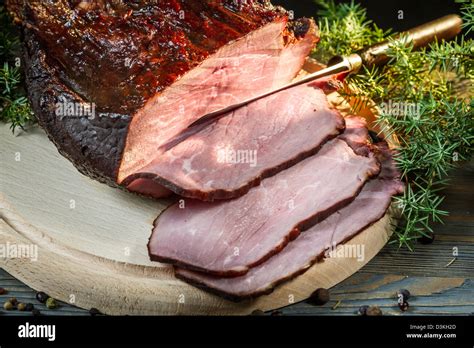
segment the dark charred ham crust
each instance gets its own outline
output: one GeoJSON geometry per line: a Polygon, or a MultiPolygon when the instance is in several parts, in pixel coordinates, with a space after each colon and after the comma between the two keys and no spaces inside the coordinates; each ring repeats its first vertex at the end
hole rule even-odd
{"type": "MultiPolygon", "coordinates": [[[[243,36],[265,24],[288,16],[281,8],[275,8],[267,1],[249,1],[241,6],[236,6],[233,0],[203,1],[187,0],[127,1],[102,1],[92,2],[68,0],[36,0],[24,2],[25,25],[35,30],[37,37],[48,52],[49,63],[58,67],[65,72],[63,79],[66,84],[88,100],[97,104],[99,111],[130,114],[140,108],[150,97],[171,85],[182,75],[199,64],[215,51],[226,44],[243,36]]],[[[11,4],[12,12],[19,12],[18,5],[11,4]]]]}
{"type": "Polygon", "coordinates": [[[307,32],[311,29],[311,25],[312,25],[310,20],[306,18],[303,18],[289,23],[288,28],[289,30],[293,32],[294,36],[297,38],[301,38],[306,35],[307,32]]]}
{"type": "Polygon", "coordinates": [[[23,10],[24,6],[24,0],[6,0],[6,7],[15,24],[21,24],[24,20],[23,10]]]}
{"type": "Polygon", "coordinates": [[[115,182],[119,162],[121,158],[130,117],[125,115],[105,114],[93,119],[75,117],[62,119],[56,115],[55,105],[61,99],[71,102],[84,102],[81,98],[59,80],[57,70],[46,63],[46,54],[30,30],[24,29],[24,58],[26,82],[30,102],[39,124],[46,132],[50,140],[54,143],[61,154],[72,162],[77,169],[83,174],[111,186],[118,186],[115,182]]]}
{"type": "Polygon", "coordinates": [[[251,188],[259,185],[263,179],[274,175],[317,153],[326,142],[336,137],[345,129],[344,122],[341,122],[337,133],[332,134],[326,138],[320,145],[308,151],[297,154],[294,158],[275,167],[269,168],[237,190],[227,191],[229,190],[215,190],[208,192],[193,190],[186,190],[169,181],[162,178],[153,173],[140,173],[130,176],[121,184],[126,187],[135,180],[140,178],[145,179],[150,179],[177,194],[186,197],[206,201],[222,200],[234,198],[242,196],[248,192],[251,188]]]}

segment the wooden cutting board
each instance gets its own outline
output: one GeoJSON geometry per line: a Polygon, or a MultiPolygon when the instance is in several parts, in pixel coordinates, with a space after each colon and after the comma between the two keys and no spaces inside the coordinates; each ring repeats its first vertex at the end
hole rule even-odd
{"type": "MultiPolygon", "coordinates": [[[[0,124],[0,247],[27,248],[33,257],[37,249],[37,258],[0,257],[0,267],[38,291],[44,291],[57,299],[86,309],[94,307],[107,314],[153,315],[196,314],[247,314],[256,309],[267,310],[279,308],[305,299],[317,288],[330,288],[350,276],[366,264],[386,243],[392,232],[393,206],[384,217],[347,243],[365,245],[365,259],[361,262],[354,258],[328,258],[310,268],[306,273],[279,287],[271,294],[254,300],[235,303],[207,293],[176,279],[170,266],[149,261],[146,247],[154,219],[170,203],[166,200],[156,201],[111,188],[81,175],[66,159],[59,155],[54,146],[38,126],[14,137],[6,124],[0,124]]],[[[342,102],[340,96],[334,93],[329,98],[344,113],[348,113],[348,105],[342,102]]],[[[367,108],[359,113],[372,123],[376,116],[367,108]]],[[[309,71],[317,70],[321,66],[311,63],[304,68],[309,71]]]]}

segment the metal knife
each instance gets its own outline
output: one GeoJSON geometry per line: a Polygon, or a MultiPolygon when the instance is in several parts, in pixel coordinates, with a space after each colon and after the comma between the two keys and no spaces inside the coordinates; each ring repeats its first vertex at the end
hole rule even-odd
{"type": "MultiPolygon", "coordinates": [[[[337,56],[330,59],[328,63],[328,67],[306,76],[299,80],[293,82],[281,87],[261,94],[243,101],[215,111],[202,116],[188,126],[188,129],[207,122],[248,104],[263,98],[290,88],[325,77],[345,72],[349,74],[353,74],[358,72],[362,66],[370,67],[376,65],[383,65],[389,60],[387,53],[390,44],[388,40],[374,45],[363,50],[345,57],[337,56]]],[[[407,43],[413,44],[415,49],[426,46],[431,43],[437,40],[447,40],[451,39],[461,32],[462,20],[458,15],[451,14],[427,23],[397,35],[393,40],[402,40],[407,43]]]]}

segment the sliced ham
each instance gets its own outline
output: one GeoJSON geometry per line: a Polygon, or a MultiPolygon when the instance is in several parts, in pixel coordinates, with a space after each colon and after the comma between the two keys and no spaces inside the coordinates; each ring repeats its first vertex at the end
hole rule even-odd
{"type": "MultiPolygon", "coordinates": [[[[173,154],[166,154],[169,144],[174,142],[187,128],[193,122],[203,115],[284,85],[292,80],[301,69],[307,56],[317,41],[317,28],[312,20],[303,20],[296,24],[296,33],[302,33],[302,38],[289,31],[286,17],[281,17],[222,47],[163,91],[149,99],[145,105],[135,113],[129,127],[122,160],[119,168],[117,180],[119,184],[133,190],[139,190],[140,186],[132,183],[138,179],[147,179],[163,185],[175,192],[188,197],[195,198],[206,197],[206,192],[213,190],[212,184],[207,181],[195,181],[183,182],[186,171],[177,173],[177,179],[172,181],[168,172],[176,169],[174,163],[170,169],[168,164],[173,154]]],[[[252,107],[244,108],[231,114],[229,122],[237,122],[248,112],[251,117],[267,122],[271,112],[276,111],[275,107],[265,107],[267,102],[263,101],[252,107]],[[252,110],[257,110],[260,114],[250,114],[252,110]]],[[[239,184],[237,187],[222,187],[226,193],[224,198],[235,197],[245,193],[239,184]]],[[[210,151],[207,158],[202,159],[207,163],[215,164],[214,151],[210,151]]],[[[202,137],[185,145],[186,151],[202,142],[202,137]]],[[[219,171],[222,166],[214,166],[209,169],[219,171]]],[[[216,196],[220,196],[221,188],[216,187],[216,196]]],[[[292,105],[286,105],[287,112],[291,111],[292,105]]],[[[250,187],[253,182],[248,182],[243,184],[250,187]]],[[[245,128],[253,128],[252,123],[245,128]]],[[[237,172],[229,174],[237,177],[237,172]]],[[[198,176],[207,174],[198,172],[198,176]]],[[[281,107],[282,102],[275,103],[281,107]]],[[[274,168],[263,168],[270,171],[274,168]]]]}
{"type": "Polygon", "coordinates": [[[379,156],[382,162],[382,171],[379,177],[366,184],[361,192],[353,202],[303,233],[279,253],[260,265],[251,269],[244,276],[233,278],[221,278],[183,269],[176,269],[176,276],[199,287],[234,300],[252,297],[271,292],[277,285],[306,271],[316,262],[322,258],[327,250],[347,241],[366,228],[383,217],[390,204],[392,196],[403,192],[403,185],[400,180],[390,152],[384,142],[377,146],[380,150],[379,156]]]}
{"type": "Polygon", "coordinates": [[[325,144],[317,154],[270,178],[263,180],[261,185],[250,190],[245,196],[229,201],[207,203],[194,200],[185,200],[170,207],[157,219],[148,245],[150,257],[153,261],[167,262],[183,267],[215,275],[232,277],[242,275],[284,248],[289,241],[295,238],[298,234],[347,204],[355,198],[367,180],[379,172],[379,164],[373,155],[365,156],[357,155],[345,141],[337,138],[325,144]]]}
{"type": "MultiPolygon", "coordinates": [[[[323,81],[300,86],[281,92],[243,107],[220,119],[154,159],[138,173],[130,177],[131,185],[135,185],[139,179],[144,180],[148,179],[181,195],[207,201],[230,198],[243,195],[252,187],[260,183],[261,179],[272,175],[317,152],[321,145],[328,140],[337,136],[345,127],[343,117],[335,110],[331,109],[321,86],[329,81],[323,81]]],[[[140,183],[139,190],[149,189],[145,183],[140,183]]]]}
{"type": "MultiPolygon", "coordinates": [[[[54,0],[34,1],[8,0],[7,8],[21,24],[25,47],[23,60],[29,98],[38,121],[60,152],[72,162],[82,173],[113,186],[123,186],[131,191],[159,197],[171,193],[160,182],[169,183],[168,187],[183,194],[198,192],[207,184],[199,181],[195,189],[185,189],[171,183],[158,172],[144,172],[153,169],[163,152],[163,144],[170,142],[202,114],[287,83],[298,74],[306,58],[318,39],[318,31],[313,19],[290,20],[290,13],[266,0],[198,0],[116,1],[88,1],[54,0]],[[65,118],[59,110],[64,109],[71,113],[77,106],[94,107],[95,114],[75,112],[65,118]]],[[[240,195],[229,188],[230,195],[240,195]]]]}

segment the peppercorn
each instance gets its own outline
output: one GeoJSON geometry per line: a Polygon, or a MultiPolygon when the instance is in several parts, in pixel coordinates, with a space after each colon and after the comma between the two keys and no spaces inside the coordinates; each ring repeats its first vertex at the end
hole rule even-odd
{"type": "Polygon", "coordinates": [[[371,306],[367,308],[366,313],[367,316],[381,316],[382,314],[382,313],[381,309],[377,306],[371,306]]]}
{"type": "Polygon", "coordinates": [[[38,309],[34,309],[31,311],[33,316],[40,316],[41,314],[41,313],[38,309]]]}
{"type": "Polygon", "coordinates": [[[254,309],[256,310],[252,311],[251,315],[254,316],[261,316],[265,315],[264,311],[263,311],[259,309],[254,309]]]}
{"type": "Polygon", "coordinates": [[[16,298],[17,297],[11,297],[8,301],[12,303],[12,305],[13,305],[15,306],[18,302],[16,298]]]}
{"type": "Polygon", "coordinates": [[[367,310],[369,307],[368,305],[364,305],[360,307],[359,306],[358,313],[359,315],[366,316],[367,314],[367,310]]]}
{"type": "Polygon", "coordinates": [[[48,309],[53,309],[57,308],[57,304],[54,298],[49,297],[46,301],[46,304],[45,304],[48,309]]]}
{"type": "Polygon", "coordinates": [[[270,315],[273,316],[283,316],[283,313],[281,311],[275,310],[277,311],[272,311],[270,315]]]}
{"type": "Polygon", "coordinates": [[[20,303],[17,304],[17,309],[20,311],[25,311],[26,305],[26,304],[20,302],[20,303]]]}
{"type": "Polygon", "coordinates": [[[382,141],[379,136],[377,132],[370,130],[369,129],[369,133],[370,139],[374,144],[379,143],[382,141]]]}
{"type": "Polygon", "coordinates": [[[402,299],[401,301],[399,299],[399,303],[400,302],[405,302],[410,298],[411,294],[407,289],[400,289],[397,294],[397,298],[402,299]]]}
{"type": "Polygon", "coordinates": [[[427,245],[433,243],[433,242],[435,239],[435,234],[430,232],[426,235],[424,235],[420,237],[417,239],[420,244],[427,245]]]}
{"type": "Polygon", "coordinates": [[[37,300],[41,303],[45,303],[49,297],[46,293],[42,292],[37,292],[36,297],[37,300]]]}
{"type": "Polygon", "coordinates": [[[409,306],[408,302],[401,302],[403,303],[398,303],[398,305],[401,311],[405,312],[406,311],[409,309],[409,306]]]}
{"type": "Polygon", "coordinates": [[[89,314],[92,316],[96,316],[101,314],[101,313],[98,309],[94,308],[92,308],[89,310],[89,314]]]}
{"type": "Polygon", "coordinates": [[[328,290],[323,288],[319,288],[313,292],[310,296],[308,300],[309,304],[319,305],[323,305],[330,301],[330,295],[328,290]]]}
{"type": "Polygon", "coordinates": [[[5,289],[1,287],[0,288],[0,295],[3,295],[8,293],[9,292],[5,289]]]}
{"type": "Polygon", "coordinates": [[[7,310],[8,311],[13,309],[14,307],[14,306],[10,301],[6,301],[3,306],[5,310],[7,310]]]}
{"type": "Polygon", "coordinates": [[[25,311],[29,311],[30,312],[34,309],[34,305],[31,303],[27,303],[25,307],[25,311]]]}

